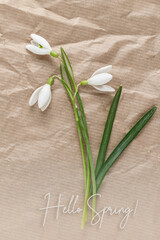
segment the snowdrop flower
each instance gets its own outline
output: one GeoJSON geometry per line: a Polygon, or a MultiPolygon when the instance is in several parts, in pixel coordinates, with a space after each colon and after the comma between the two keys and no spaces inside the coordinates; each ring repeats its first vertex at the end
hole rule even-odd
{"type": "Polygon", "coordinates": [[[52,49],[50,45],[47,41],[47,40],[40,36],[35,34],[31,34],[30,37],[32,38],[31,43],[31,44],[26,45],[26,49],[32,52],[33,53],[40,55],[52,55],[54,57],[59,57],[59,54],[52,50],[52,49]]]}
{"type": "Polygon", "coordinates": [[[93,74],[88,80],[84,81],[81,82],[81,85],[90,85],[94,87],[96,89],[100,91],[107,92],[113,92],[115,91],[114,88],[111,87],[107,85],[103,85],[107,83],[112,80],[112,75],[108,73],[112,68],[112,65],[108,65],[110,66],[103,67],[94,72],[93,74]]]}
{"type": "Polygon", "coordinates": [[[53,77],[50,77],[45,85],[44,85],[40,87],[35,90],[30,98],[29,102],[29,106],[33,106],[38,100],[38,106],[42,111],[46,110],[46,109],[49,105],[51,101],[51,87],[53,83],[54,79],[53,77]]]}

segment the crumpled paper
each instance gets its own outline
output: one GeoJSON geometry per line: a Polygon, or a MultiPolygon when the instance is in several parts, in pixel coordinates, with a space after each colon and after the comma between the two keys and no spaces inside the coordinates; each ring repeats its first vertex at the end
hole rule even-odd
{"type": "MultiPolygon", "coordinates": [[[[160,179],[160,142],[159,138],[160,128],[160,115],[158,110],[152,119],[121,156],[108,173],[99,191],[102,197],[97,199],[97,209],[101,209],[106,206],[119,207],[134,207],[136,201],[139,201],[136,215],[130,218],[125,229],[121,230],[119,226],[122,216],[104,216],[102,227],[90,225],[90,217],[83,232],[80,228],[82,214],[72,215],[65,215],[61,213],[57,221],[54,209],[48,213],[45,227],[43,227],[44,212],[38,210],[46,206],[45,194],[50,193],[52,206],[57,203],[59,194],[62,194],[62,203],[67,204],[72,195],[79,195],[78,206],[83,207],[84,191],[84,181],[82,161],[80,148],[74,116],[71,105],[60,82],[56,81],[52,89],[53,99],[48,109],[43,114],[36,105],[30,109],[28,105],[29,98],[35,89],[45,83],[52,74],[59,74],[59,62],[49,56],[36,56],[27,51],[24,47],[30,42],[30,33],[35,33],[45,37],[54,49],[59,52],[59,47],[62,46],[68,54],[73,67],[76,82],[89,78],[95,70],[106,65],[113,64],[113,79],[109,84],[116,89],[122,84],[123,90],[110,141],[108,155],[140,117],[155,104],[159,107],[160,93],[160,29],[160,5],[156,0],[138,1],[127,0],[99,1],[60,0],[56,1],[16,0],[0,0],[1,12],[1,36],[0,40],[1,54],[0,113],[0,127],[1,131],[0,144],[0,153],[1,165],[0,169],[1,181],[0,222],[1,228],[0,233],[2,240],[55,239],[93,239],[127,240],[138,239],[152,240],[160,238],[160,207],[159,203],[160,197],[159,185],[160,179]]],[[[80,93],[83,101],[88,124],[89,134],[94,161],[96,162],[99,146],[109,108],[114,95],[113,93],[102,94],[90,87],[80,87],[80,93]]]]}

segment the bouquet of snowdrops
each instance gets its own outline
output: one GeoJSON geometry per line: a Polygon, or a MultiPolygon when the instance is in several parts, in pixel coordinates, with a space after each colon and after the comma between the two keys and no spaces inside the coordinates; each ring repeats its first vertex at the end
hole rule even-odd
{"type": "Polygon", "coordinates": [[[60,47],[61,55],[54,51],[51,47],[49,43],[42,37],[35,34],[31,34],[32,42],[25,47],[31,52],[40,55],[49,55],[60,60],[60,75],[56,74],[50,77],[44,85],[37,88],[33,93],[29,101],[29,105],[32,106],[38,101],[38,106],[43,112],[48,107],[51,101],[51,88],[55,80],[57,80],[61,82],[72,104],[76,122],[82,155],[83,164],[84,172],[84,189],[85,187],[84,196],[84,206],[82,220],[82,228],[83,228],[87,219],[87,207],[88,209],[87,201],[92,194],[92,218],[94,218],[95,211],[96,207],[96,194],[106,174],[110,168],[129,144],[137,135],[151,118],[156,110],[156,106],[153,106],[149,111],[145,113],[142,117],[132,128],[120,142],[110,154],[107,159],[105,159],[109,142],[114,121],[120,97],[121,96],[122,86],[119,87],[114,97],[109,111],[104,130],[97,158],[96,166],[94,167],[91,149],[89,141],[89,135],[88,131],[86,118],[85,113],[79,91],[80,86],[89,85],[93,87],[98,91],[109,92],[113,92],[115,91],[111,86],[105,85],[112,80],[111,70],[113,69],[111,65],[101,68],[96,71],[86,80],[81,81],[76,85],[75,81],[72,67],[68,57],[63,48],[60,47]]]}

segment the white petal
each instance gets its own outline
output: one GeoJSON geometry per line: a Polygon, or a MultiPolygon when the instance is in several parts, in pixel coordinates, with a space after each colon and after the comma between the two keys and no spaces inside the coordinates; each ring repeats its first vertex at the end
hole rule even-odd
{"type": "Polygon", "coordinates": [[[31,40],[31,44],[37,47],[39,47],[39,44],[33,40],[31,40]]]}
{"type": "Polygon", "coordinates": [[[26,49],[32,52],[33,53],[40,55],[49,55],[50,54],[50,50],[49,49],[41,48],[35,46],[31,44],[27,44],[29,45],[26,45],[26,49]]]}
{"type": "Polygon", "coordinates": [[[41,87],[37,88],[33,93],[30,98],[29,102],[29,106],[33,106],[37,101],[38,100],[38,96],[40,92],[43,87],[42,85],[41,87]]]}
{"type": "Polygon", "coordinates": [[[31,34],[30,37],[36,42],[45,48],[51,49],[49,50],[51,51],[52,50],[51,47],[47,41],[47,40],[40,36],[35,34],[31,34]]]}
{"type": "Polygon", "coordinates": [[[102,73],[107,73],[112,69],[112,65],[108,65],[108,66],[103,67],[95,71],[92,76],[102,73]]]}
{"type": "Polygon", "coordinates": [[[100,91],[105,92],[114,92],[115,90],[115,89],[109,86],[105,85],[100,85],[102,86],[93,86],[94,88],[100,91]]]}
{"type": "Polygon", "coordinates": [[[41,111],[45,111],[47,107],[48,107],[51,101],[51,97],[52,98],[50,94],[50,97],[48,101],[41,109],[41,111]]]}
{"type": "Polygon", "coordinates": [[[41,108],[45,106],[45,103],[46,105],[51,95],[51,86],[49,84],[45,84],[40,92],[39,96],[38,97],[38,107],[41,108]]]}
{"type": "Polygon", "coordinates": [[[88,84],[91,85],[102,85],[108,82],[112,79],[112,75],[107,73],[102,73],[94,76],[89,79],[88,80],[88,84]]]}

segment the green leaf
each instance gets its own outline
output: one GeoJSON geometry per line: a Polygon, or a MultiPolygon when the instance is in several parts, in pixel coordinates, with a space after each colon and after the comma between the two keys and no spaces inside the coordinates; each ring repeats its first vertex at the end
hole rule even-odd
{"type": "Polygon", "coordinates": [[[97,190],[97,192],[106,174],[110,168],[116,160],[121,154],[125,149],[132,141],[138,134],[147,123],[153,115],[158,107],[155,106],[145,114],[133,127],[126,135],[116,147],[112,152],[108,158],[99,171],[97,178],[96,177],[97,190]]]}
{"type": "Polygon", "coordinates": [[[62,79],[66,82],[69,82],[70,84],[70,81],[68,77],[64,66],[62,62],[61,61],[60,67],[60,71],[62,79]]]}
{"type": "Polygon", "coordinates": [[[65,89],[71,100],[72,102],[73,98],[73,94],[71,90],[67,84],[62,78],[61,81],[65,89]]]}
{"type": "Polygon", "coordinates": [[[73,72],[72,67],[69,60],[67,55],[62,47],[61,48],[61,53],[64,65],[68,78],[72,84],[74,88],[75,89],[76,89],[76,85],[75,84],[73,72]]]}
{"type": "Polygon", "coordinates": [[[88,135],[88,129],[85,115],[83,106],[79,92],[78,91],[76,96],[78,101],[81,114],[83,123],[86,131],[87,137],[88,135]]]}
{"type": "Polygon", "coordinates": [[[68,77],[66,68],[62,62],[61,61],[60,67],[60,71],[62,79],[65,81],[67,85],[69,84],[70,89],[72,89],[71,84],[71,82],[69,76],[68,77]]]}
{"type": "Polygon", "coordinates": [[[107,149],[109,142],[112,129],[116,113],[120,97],[122,89],[122,86],[120,86],[115,95],[112,102],[108,115],[104,130],[102,138],[100,147],[99,152],[97,159],[96,167],[95,171],[96,175],[96,177],[105,160],[105,156],[106,156],[107,149]]]}
{"type": "MultiPolygon", "coordinates": [[[[71,82],[73,86],[76,91],[76,85],[74,80],[74,76],[71,64],[67,55],[62,47],[61,48],[61,53],[63,61],[63,65],[61,62],[60,72],[61,70],[61,75],[64,80],[67,79],[71,86],[71,82]]],[[[79,106],[83,122],[84,126],[86,130],[87,136],[88,136],[87,124],[85,115],[83,106],[81,98],[79,92],[77,92],[76,96],[79,106]]]]}

